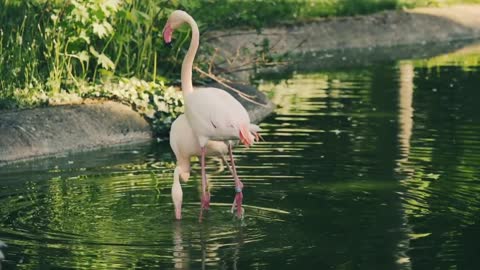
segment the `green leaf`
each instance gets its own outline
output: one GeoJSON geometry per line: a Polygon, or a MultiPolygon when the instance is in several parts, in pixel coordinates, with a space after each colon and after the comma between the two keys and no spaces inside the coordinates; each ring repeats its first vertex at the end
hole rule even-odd
{"type": "Polygon", "coordinates": [[[109,69],[111,70],[115,69],[115,64],[111,61],[109,57],[102,53],[102,54],[99,55],[97,59],[98,59],[98,64],[102,66],[104,69],[109,70],[109,69]]]}
{"type": "Polygon", "coordinates": [[[78,59],[82,62],[88,62],[89,58],[89,56],[88,52],[84,50],[85,51],[82,51],[77,54],[76,55],[78,59]]]}
{"type": "Polygon", "coordinates": [[[89,49],[90,53],[96,57],[98,58],[99,56],[99,54],[92,45],[91,47],[90,45],[89,49]]]}
{"type": "Polygon", "coordinates": [[[100,38],[102,38],[109,35],[113,32],[113,28],[110,23],[106,22],[108,21],[104,21],[101,23],[95,22],[92,24],[93,30],[94,33],[100,38]]]}
{"type": "Polygon", "coordinates": [[[85,40],[87,44],[90,44],[90,39],[87,35],[85,29],[82,29],[79,35],[79,38],[85,40]]]}

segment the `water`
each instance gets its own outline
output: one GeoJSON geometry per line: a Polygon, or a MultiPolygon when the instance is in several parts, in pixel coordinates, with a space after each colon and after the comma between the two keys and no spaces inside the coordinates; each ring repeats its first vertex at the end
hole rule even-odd
{"type": "Polygon", "coordinates": [[[366,269],[477,269],[480,244],[480,125],[479,57],[477,53],[467,52],[430,59],[384,63],[365,67],[307,71],[285,74],[280,85],[265,81],[259,87],[271,93],[272,100],[279,106],[275,114],[261,124],[265,141],[250,149],[237,148],[239,172],[245,184],[245,219],[239,222],[229,212],[234,193],[233,181],[216,159],[208,161],[212,193],[212,207],[203,222],[199,224],[199,166],[193,167],[193,179],[184,185],[183,221],[175,222],[170,194],[174,161],[167,142],[130,146],[11,165],[0,169],[0,240],[5,241],[3,269],[313,269],[366,269]]]}

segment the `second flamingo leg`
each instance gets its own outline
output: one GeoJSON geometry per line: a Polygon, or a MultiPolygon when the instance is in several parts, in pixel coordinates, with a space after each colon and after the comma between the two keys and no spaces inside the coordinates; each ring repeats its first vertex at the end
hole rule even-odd
{"type": "Polygon", "coordinates": [[[210,194],[208,190],[207,189],[208,184],[207,180],[205,164],[206,148],[207,147],[202,147],[201,150],[201,164],[202,184],[202,192],[201,205],[202,209],[209,209],[210,201],[210,194]]]}
{"type": "Polygon", "coordinates": [[[237,210],[237,217],[241,218],[243,215],[242,203],[243,199],[243,191],[242,193],[243,188],[243,184],[239,178],[237,174],[236,168],[233,156],[232,150],[232,146],[231,142],[228,143],[229,149],[229,153],[231,165],[231,171],[234,178],[235,184],[235,191],[236,193],[234,201],[232,207],[232,213],[234,210],[236,206],[237,210]]]}
{"type": "Polygon", "coordinates": [[[234,174],[232,169],[230,165],[229,164],[229,163],[224,156],[221,156],[222,161],[225,163],[229,171],[232,175],[232,178],[234,174]]]}

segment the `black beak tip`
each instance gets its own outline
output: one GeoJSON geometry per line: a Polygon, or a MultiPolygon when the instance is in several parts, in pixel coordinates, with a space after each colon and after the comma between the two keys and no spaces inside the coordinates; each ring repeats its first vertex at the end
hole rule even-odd
{"type": "Polygon", "coordinates": [[[166,47],[171,48],[173,47],[172,42],[165,42],[166,47]]]}

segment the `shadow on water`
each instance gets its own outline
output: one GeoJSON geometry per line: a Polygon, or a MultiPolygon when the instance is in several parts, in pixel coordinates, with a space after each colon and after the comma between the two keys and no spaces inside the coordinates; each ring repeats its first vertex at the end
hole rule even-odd
{"type": "Polygon", "coordinates": [[[246,218],[241,222],[228,213],[234,192],[232,180],[215,159],[208,162],[212,192],[212,207],[203,223],[199,223],[199,167],[194,165],[191,181],[183,184],[184,198],[183,221],[174,222],[170,191],[174,161],[167,142],[131,146],[8,165],[0,168],[0,239],[9,246],[1,249],[5,256],[4,269],[91,269],[95,268],[190,269],[290,269],[294,268],[343,269],[475,269],[480,237],[479,215],[480,167],[480,113],[478,89],[480,54],[474,50],[435,58],[386,62],[361,67],[297,70],[277,84],[264,79],[260,86],[278,106],[276,112],[261,124],[265,141],[249,149],[237,148],[239,171],[245,184],[246,218]]]}

